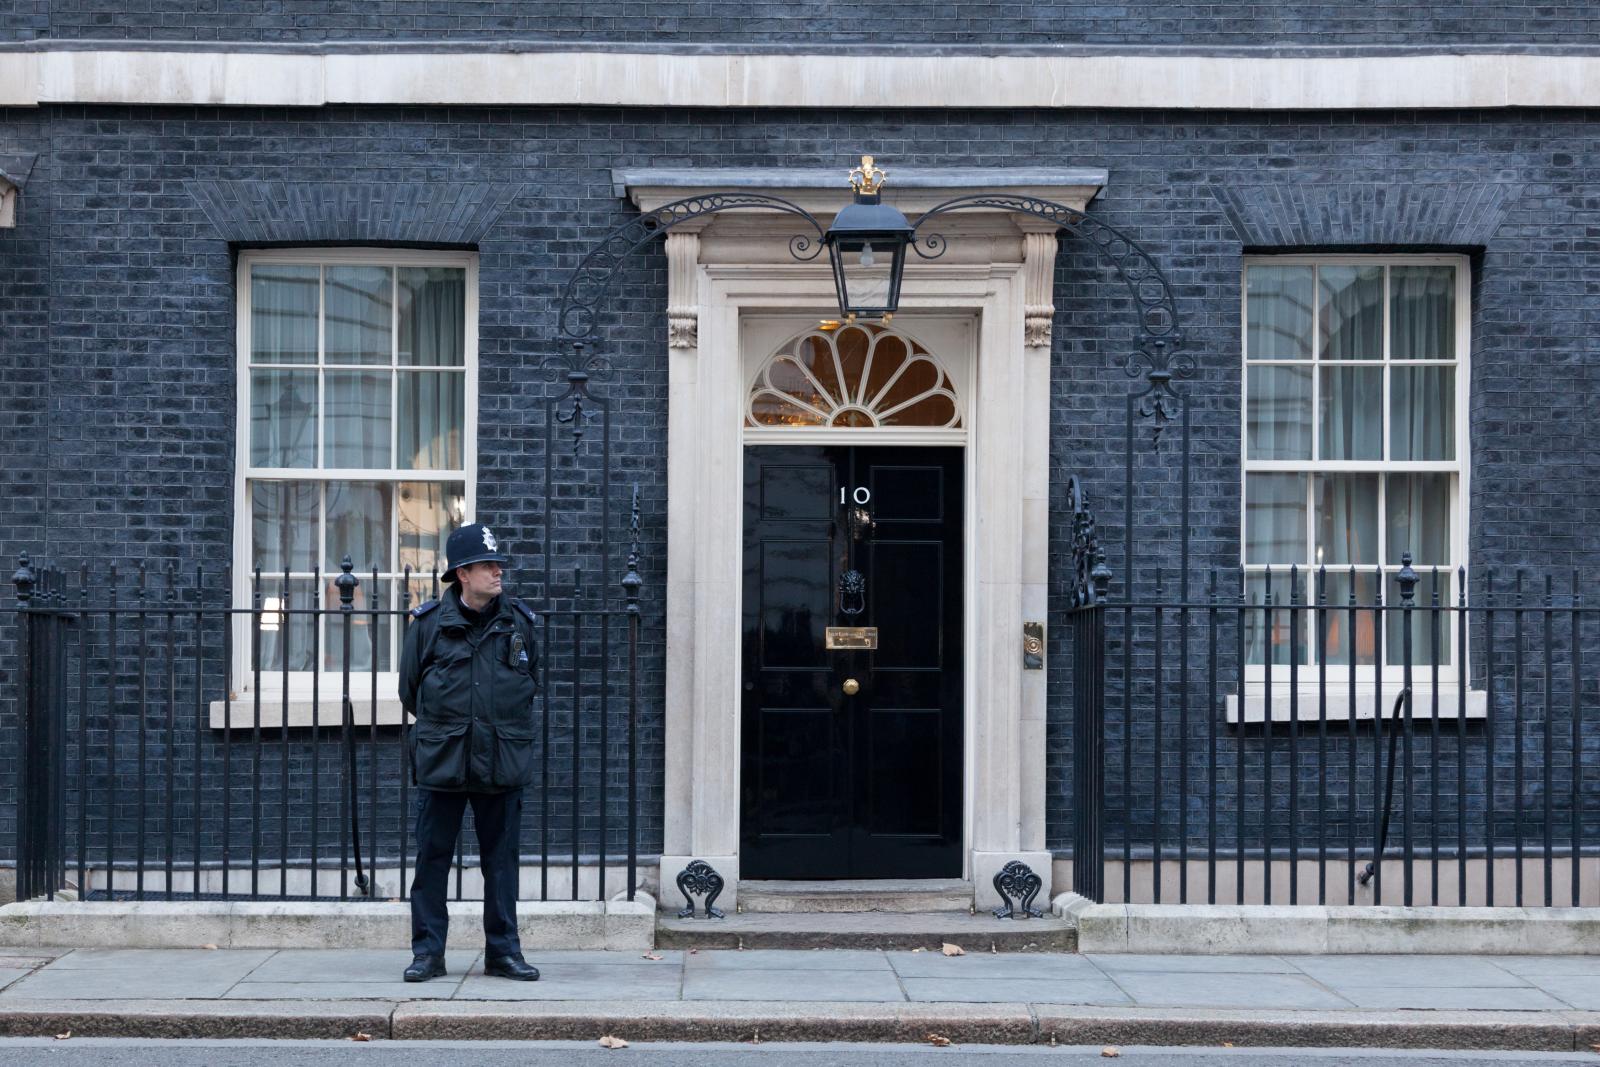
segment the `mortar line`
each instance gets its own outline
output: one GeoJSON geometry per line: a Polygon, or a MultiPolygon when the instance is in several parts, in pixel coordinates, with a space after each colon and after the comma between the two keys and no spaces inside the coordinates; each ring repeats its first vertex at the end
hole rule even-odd
{"type": "Polygon", "coordinates": [[[900,991],[904,1002],[908,1003],[912,1002],[908,991],[904,985],[905,976],[901,975],[886,951],[878,948],[879,953],[895,978],[897,987],[900,991]]]}

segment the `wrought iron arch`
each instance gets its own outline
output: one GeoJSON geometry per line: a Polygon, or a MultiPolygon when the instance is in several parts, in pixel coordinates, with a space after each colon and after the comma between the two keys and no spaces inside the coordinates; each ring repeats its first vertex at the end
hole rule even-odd
{"type": "Polygon", "coordinates": [[[1155,419],[1154,434],[1156,442],[1183,402],[1172,381],[1191,377],[1197,369],[1193,357],[1182,350],[1184,338],[1171,286],[1152,257],[1132,237],[1113,226],[1070,206],[1036,197],[1001,194],[974,194],[945,201],[926,211],[913,226],[913,249],[924,259],[940,258],[949,245],[943,234],[923,230],[931,220],[956,211],[980,209],[1002,210],[1043,219],[1056,225],[1059,230],[1088,243],[1119,273],[1137,309],[1140,334],[1135,351],[1124,360],[1123,369],[1129,378],[1146,377],[1145,389],[1131,398],[1140,416],[1155,419]]]}
{"type": "MultiPolygon", "coordinates": [[[[923,213],[913,227],[913,249],[926,260],[940,258],[949,246],[944,235],[924,228],[934,219],[960,210],[999,210],[1028,215],[1054,223],[1059,229],[1090,244],[1117,271],[1137,308],[1139,335],[1135,351],[1124,360],[1123,369],[1130,378],[1145,377],[1145,389],[1131,398],[1141,416],[1154,419],[1156,441],[1182,401],[1172,381],[1191,377],[1197,368],[1192,356],[1182,350],[1184,338],[1170,284],[1152,257],[1131,237],[1114,226],[1067,205],[1036,197],[985,193],[946,200],[923,213]]],[[[825,229],[816,217],[792,201],[764,194],[729,191],[705,194],[664,204],[613,229],[584,257],[563,286],[557,324],[562,340],[580,343],[595,335],[599,308],[627,257],[679,225],[725,211],[762,209],[790,215],[802,220],[815,234],[801,233],[789,239],[790,254],[800,261],[814,260],[822,251],[825,229]]],[[[569,369],[584,370],[580,346],[569,369]]]]}

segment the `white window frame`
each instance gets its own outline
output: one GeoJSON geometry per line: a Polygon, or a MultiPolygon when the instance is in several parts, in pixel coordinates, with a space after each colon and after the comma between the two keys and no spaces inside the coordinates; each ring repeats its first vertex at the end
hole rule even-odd
{"type": "MultiPolygon", "coordinates": [[[[375,248],[306,247],[246,251],[239,255],[236,271],[236,453],[233,510],[233,601],[236,609],[247,609],[252,603],[253,547],[249,482],[257,477],[331,481],[464,481],[466,522],[474,521],[476,509],[478,380],[478,257],[476,253],[375,248]],[[464,414],[461,471],[322,468],[259,468],[251,466],[251,269],[261,263],[331,266],[456,267],[465,269],[464,320],[464,414]]],[[[281,669],[261,673],[261,722],[263,726],[296,725],[328,724],[340,722],[341,671],[290,671],[286,690],[281,669]],[[316,687],[320,704],[314,711],[308,701],[316,687]]],[[[212,725],[250,726],[255,723],[250,616],[236,614],[233,620],[230,709],[224,717],[220,701],[212,705],[212,725]]],[[[377,723],[398,722],[398,644],[388,671],[379,671],[377,723]]],[[[359,722],[366,723],[371,693],[370,671],[351,670],[351,688],[359,722]]],[[[391,388],[391,435],[399,433],[392,406],[399,403],[399,388],[391,388]]],[[[321,458],[323,407],[319,404],[317,455],[321,458]]],[[[396,531],[391,528],[391,559],[397,562],[396,531]]],[[[398,322],[391,320],[391,344],[398,344],[398,322]]],[[[325,597],[323,607],[337,609],[338,603],[325,597]]],[[[372,575],[355,574],[366,585],[372,575]]],[[[319,349],[324,328],[319,322],[319,349]]]]}
{"type": "MultiPolygon", "coordinates": [[[[1461,568],[1467,568],[1470,512],[1471,267],[1467,256],[1435,254],[1246,255],[1240,273],[1240,427],[1239,558],[1246,575],[1261,575],[1265,565],[1246,563],[1247,481],[1250,473],[1307,473],[1306,559],[1314,561],[1317,523],[1316,474],[1375,473],[1381,479],[1396,473],[1453,473],[1449,575],[1451,604],[1459,594],[1461,568]],[[1253,460],[1248,457],[1249,371],[1252,366],[1312,367],[1311,424],[1313,458],[1319,451],[1321,367],[1331,365],[1319,360],[1320,275],[1314,273],[1311,330],[1313,347],[1311,360],[1250,360],[1247,271],[1254,266],[1384,266],[1383,357],[1380,361],[1338,361],[1340,366],[1385,367],[1382,420],[1383,450],[1390,448],[1391,314],[1389,267],[1448,266],[1455,268],[1455,460],[1445,461],[1345,460],[1253,460]]],[[[1298,667],[1298,720],[1319,718],[1320,678],[1325,675],[1329,719],[1370,719],[1380,710],[1386,718],[1403,684],[1403,665],[1388,662],[1386,646],[1376,650],[1382,664],[1380,677],[1369,663],[1356,666],[1356,701],[1350,705],[1350,667],[1344,662],[1316,663],[1316,611],[1302,609],[1302,629],[1309,657],[1298,667]]],[[[1450,663],[1438,666],[1439,718],[1459,716],[1463,666],[1471,660],[1470,630],[1466,657],[1459,664],[1455,613],[1444,612],[1440,645],[1448,650],[1450,663]]],[[[1246,697],[1242,714],[1236,694],[1227,698],[1229,721],[1264,722],[1268,708],[1265,663],[1245,666],[1246,697]]],[[[1433,671],[1422,650],[1413,656],[1413,716],[1432,717],[1433,671]]],[[[1291,705],[1289,663],[1272,663],[1271,709],[1273,721],[1289,721],[1291,705]]],[[[1388,577],[1399,571],[1400,564],[1387,562],[1387,515],[1379,508],[1379,559],[1384,570],[1386,605],[1388,577]]],[[[1289,565],[1271,566],[1277,603],[1287,603],[1289,565]]],[[[1466,718],[1483,718],[1486,710],[1482,692],[1468,692],[1466,718]]],[[[1302,602],[1314,594],[1316,563],[1300,570],[1302,602]]],[[[1416,568],[1420,578],[1415,610],[1426,611],[1432,606],[1423,591],[1431,566],[1416,568]]],[[[1403,366],[1450,365],[1451,361],[1402,361],[1403,366]]],[[[1329,574],[1349,572],[1346,566],[1329,566],[1329,574]]],[[[1373,564],[1357,569],[1370,576],[1373,564]]],[[[1386,611],[1386,624],[1396,616],[1386,611]]],[[[1341,608],[1330,602],[1329,613],[1341,608]]]]}

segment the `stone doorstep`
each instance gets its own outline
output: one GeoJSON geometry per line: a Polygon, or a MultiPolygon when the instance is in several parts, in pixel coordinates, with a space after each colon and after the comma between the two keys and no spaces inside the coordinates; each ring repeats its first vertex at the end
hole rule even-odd
{"type": "MultiPolygon", "coordinates": [[[[210,945],[222,948],[392,948],[410,943],[410,910],[407,902],[273,902],[269,901],[179,902],[58,902],[31,901],[0,906],[0,955],[10,950],[55,947],[138,948],[190,948],[210,945]]],[[[633,902],[518,902],[519,928],[524,941],[547,950],[586,949],[647,950],[654,942],[656,903],[643,893],[633,902]]],[[[448,905],[453,924],[463,929],[481,923],[482,903],[455,900],[448,905]]]]}
{"type": "Polygon", "coordinates": [[[1600,1040],[1600,1012],[1375,1011],[1118,1008],[1015,1004],[731,1003],[637,1002],[629,1003],[445,1001],[380,1002],[298,1001],[159,1002],[131,1000],[0,1005],[0,1037],[43,1037],[68,1032],[80,1037],[349,1039],[356,1034],[404,1040],[594,1040],[611,1033],[631,1041],[826,1041],[925,1042],[930,1032],[963,1044],[1157,1045],[1313,1046],[1556,1051],[1583,1050],[1600,1040]]]}
{"type": "Polygon", "coordinates": [[[739,910],[748,913],[845,913],[868,912],[906,913],[953,912],[972,909],[975,889],[970,881],[952,880],[777,881],[743,880],[738,887],[739,910]]]}
{"type": "Polygon", "coordinates": [[[1052,914],[1075,925],[1078,951],[1085,953],[1318,955],[1335,954],[1564,955],[1600,953],[1600,908],[1463,908],[1457,907],[1095,904],[1074,893],[1063,893],[1052,901],[1052,914]]]}
{"type": "Polygon", "coordinates": [[[805,949],[838,948],[901,950],[920,948],[937,951],[947,942],[959,945],[968,952],[1072,952],[1076,945],[1072,922],[1053,917],[1001,920],[987,914],[972,915],[966,911],[917,913],[895,912],[797,912],[757,913],[747,912],[721,919],[660,917],[655,935],[658,948],[732,949],[805,949]]]}

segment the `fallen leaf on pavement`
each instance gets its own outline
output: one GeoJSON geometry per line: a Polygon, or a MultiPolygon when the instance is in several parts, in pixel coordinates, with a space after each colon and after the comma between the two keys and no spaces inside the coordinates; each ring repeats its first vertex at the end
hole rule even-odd
{"type": "Polygon", "coordinates": [[[946,1047],[951,1045],[951,1041],[948,1037],[935,1033],[929,1033],[926,1038],[929,1044],[938,1047],[946,1047]]]}
{"type": "Polygon", "coordinates": [[[349,1039],[356,1042],[370,1042],[372,1039],[370,1034],[363,1032],[358,1032],[349,1039]]]}
{"type": "Polygon", "coordinates": [[[628,1042],[618,1037],[610,1035],[605,1035],[600,1038],[598,1043],[602,1047],[608,1049],[618,1049],[628,1047],[628,1042]]]}
{"type": "Polygon", "coordinates": [[[1120,1050],[1113,1046],[1107,1046],[1101,1049],[1100,1055],[1105,1058],[1116,1058],[1120,1056],[1120,1050]]]}
{"type": "Polygon", "coordinates": [[[208,943],[201,946],[202,950],[218,950],[218,946],[212,943],[208,943]]]}
{"type": "Polygon", "coordinates": [[[964,951],[960,946],[950,943],[943,943],[942,950],[943,956],[952,957],[965,955],[964,951]]]}
{"type": "Polygon", "coordinates": [[[696,948],[692,948],[688,951],[690,955],[695,955],[700,951],[696,948]]]}
{"type": "Polygon", "coordinates": [[[1231,1048],[1235,1047],[1233,1042],[1226,1041],[1222,1043],[1222,1047],[1227,1048],[1231,1048]]]}
{"type": "Polygon", "coordinates": [[[912,953],[920,953],[925,951],[925,948],[921,947],[916,947],[911,950],[912,953]]]}
{"type": "Polygon", "coordinates": [[[640,958],[647,960],[658,961],[664,958],[660,955],[653,952],[647,952],[640,958]]]}
{"type": "Polygon", "coordinates": [[[70,1039],[72,1035],[72,1031],[69,1030],[55,1035],[55,1040],[63,1040],[70,1039]]]}

